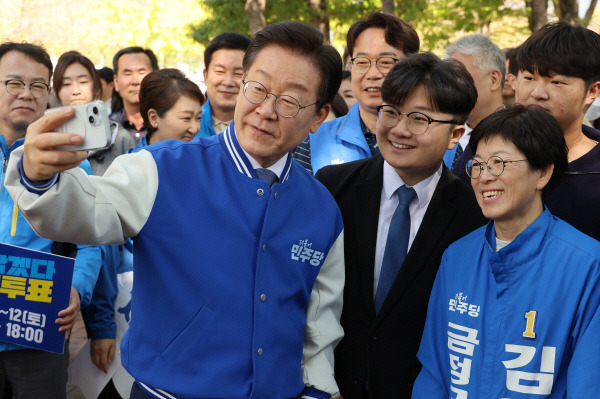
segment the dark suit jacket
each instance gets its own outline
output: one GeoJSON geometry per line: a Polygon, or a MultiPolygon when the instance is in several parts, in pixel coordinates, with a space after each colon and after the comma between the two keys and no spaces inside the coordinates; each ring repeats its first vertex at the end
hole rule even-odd
{"type": "Polygon", "coordinates": [[[472,190],[459,181],[445,166],[421,225],[402,267],[379,313],[375,314],[373,287],[374,281],[374,264],[380,200],[383,178],[383,159],[380,155],[350,163],[322,168],[316,176],[330,191],[336,200],[342,213],[345,227],[344,234],[346,279],[343,310],[341,320],[346,335],[335,350],[335,372],[340,391],[345,399],[360,399],[368,376],[368,389],[371,398],[410,399],[413,385],[421,366],[416,357],[424,326],[430,292],[444,251],[451,243],[486,223],[472,190]]]}
{"type": "Polygon", "coordinates": [[[471,160],[473,156],[472,152],[469,146],[467,145],[458,159],[457,159],[452,168],[452,172],[461,180],[467,184],[471,189],[471,179],[467,174],[465,169],[467,162],[471,160]]]}

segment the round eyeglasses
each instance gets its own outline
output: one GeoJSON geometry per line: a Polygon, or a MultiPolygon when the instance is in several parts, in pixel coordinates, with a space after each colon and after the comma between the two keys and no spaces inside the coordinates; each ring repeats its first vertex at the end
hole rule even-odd
{"type": "Polygon", "coordinates": [[[48,94],[50,86],[48,84],[41,82],[35,82],[28,84],[26,84],[20,80],[14,79],[4,81],[0,81],[0,83],[4,83],[6,90],[10,95],[14,96],[18,96],[24,91],[26,86],[28,86],[30,90],[32,96],[36,98],[40,98],[48,94]]]}
{"type": "Polygon", "coordinates": [[[483,171],[485,164],[488,173],[494,176],[498,176],[502,174],[507,163],[513,163],[527,161],[526,159],[518,160],[505,161],[498,156],[491,156],[486,162],[480,161],[474,158],[467,162],[465,167],[467,175],[472,179],[476,179],[480,177],[483,171]]]}
{"type": "Polygon", "coordinates": [[[417,135],[425,133],[428,129],[429,125],[434,122],[448,124],[461,124],[460,122],[452,120],[448,121],[436,120],[423,113],[419,112],[402,113],[392,105],[383,105],[375,107],[379,114],[378,118],[382,125],[390,128],[395,127],[400,120],[402,115],[407,116],[407,125],[410,132],[417,135]]]}
{"type": "Polygon", "coordinates": [[[280,95],[278,96],[273,93],[269,93],[265,87],[265,86],[258,82],[254,81],[246,81],[242,80],[243,86],[243,92],[245,97],[250,103],[257,104],[261,103],[270,95],[275,96],[275,111],[281,116],[287,118],[291,118],[297,115],[301,109],[317,104],[317,102],[303,106],[293,97],[288,95],[280,95]]]}
{"type": "MultiPolygon", "coordinates": [[[[356,57],[351,59],[352,66],[355,71],[361,74],[367,73],[371,67],[373,61],[368,58],[364,57],[356,57]]],[[[374,61],[377,69],[383,74],[387,74],[391,69],[398,61],[399,59],[391,57],[381,57],[374,61]]]]}

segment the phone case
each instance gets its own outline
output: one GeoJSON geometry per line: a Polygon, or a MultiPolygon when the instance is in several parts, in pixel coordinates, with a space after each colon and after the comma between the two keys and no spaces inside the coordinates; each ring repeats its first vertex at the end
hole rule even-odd
{"type": "MultiPolygon", "coordinates": [[[[69,151],[76,150],[93,150],[106,148],[111,145],[112,134],[110,128],[110,123],[106,107],[103,101],[97,101],[71,106],[75,111],[75,115],[71,118],[55,128],[54,131],[64,133],[73,133],[78,134],[83,137],[83,141],[81,145],[75,146],[76,145],[61,146],[56,148],[69,151]]],[[[65,107],[56,107],[46,112],[52,112],[65,107]]]]}

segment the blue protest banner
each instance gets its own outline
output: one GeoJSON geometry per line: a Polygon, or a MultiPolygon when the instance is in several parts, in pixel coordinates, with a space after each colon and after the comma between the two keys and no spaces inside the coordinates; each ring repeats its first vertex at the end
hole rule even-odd
{"type": "Polygon", "coordinates": [[[58,317],[58,312],[68,307],[69,303],[75,260],[73,259],[10,245],[0,243],[0,341],[6,342],[57,353],[63,353],[65,332],[58,332],[60,326],[54,322],[58,317]]]}

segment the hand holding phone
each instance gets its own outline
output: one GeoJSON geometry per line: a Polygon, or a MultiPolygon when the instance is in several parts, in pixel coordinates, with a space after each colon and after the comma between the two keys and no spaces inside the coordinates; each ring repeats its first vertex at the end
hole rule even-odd
{"type": "MultiPolygon", "coordinates": [[[[75,112],[74,116],[56,127],[54,131],[64,133],[72,133],[80,135],[83,140],[81,145],[72,145],[56,147],[57,149],[69,151],[88,150],[93,150],[106,148],[111,145],[111,136],[110,123],[104,101],[98,101],[72,106],[75,112]]],[[[59,107],[48,110],[47,112],[53,112],[65,107],[59,107]]]]}

